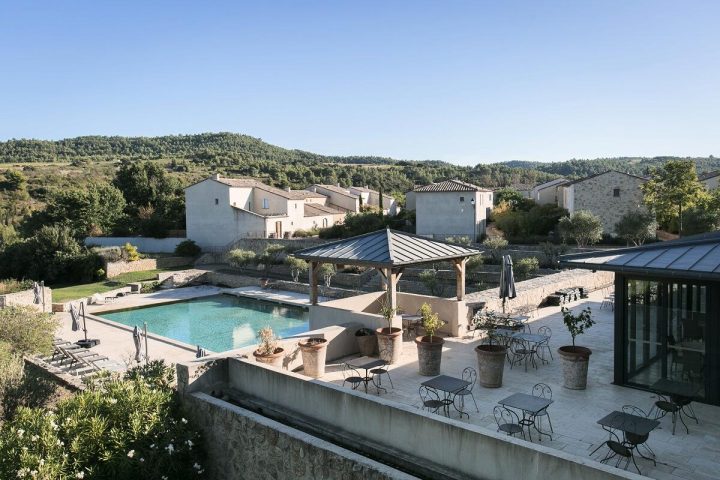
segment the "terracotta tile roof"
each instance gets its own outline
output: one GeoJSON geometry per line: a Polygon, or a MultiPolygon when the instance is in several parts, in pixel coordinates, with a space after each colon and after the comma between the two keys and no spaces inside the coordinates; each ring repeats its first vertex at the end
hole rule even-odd
{"type": "Polygon", "coordinates": [[[443,181],[415,188],[414,191],[417,192],[471,192],[475,191],[490,192],[491,190],[479,187],[469,183],[454,179],[452,180],[443,181]]]}
{"type": "Polygon", "coordinates": [[[329,215],[336,215],[343,214],[344,212],[324,205],[312,203],[306,203],[304,206],[304,217],[320,216],[329,215]]]}
{"type": "Polygon", "coordinates": [[[309,197],[303,191],[293,190],[289,191],[267,185],[257,180],[250,178],[217,178],[217,179],[210,177],[219,182],[232,187],[249,188],[255,188],[292,200],[301,200],[309,197]]]}
{"type": "Polygon", "coordinates": [[[349,190],[345,188],[336,186],[336,185],[317,184],[313,187],[318,187],[343,195],[353,198],[357,198],[356,196],[349,192],[349,190]]]}
{"type": "Polygon", "coordinates": [[[648,179],[644,177],[615,170],[608,170],[603,172],[595,174],[568,182],[562,185],[567,186],[572,185],[583,182],[587,180],[613,172],[632,177],[639,179],[643,181],[647,181],[648,179]]]}

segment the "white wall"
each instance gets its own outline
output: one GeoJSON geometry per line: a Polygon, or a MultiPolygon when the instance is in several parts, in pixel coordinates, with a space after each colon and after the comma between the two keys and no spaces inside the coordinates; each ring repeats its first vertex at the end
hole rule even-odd
{"type": "Polygon", "coordinates": [[[84,243],[89,246],[94,245],[104,247],[119,246],[123,246],[128,243],[136,246],[141,253],[174,253],[176,246],[181,242],[186,240],[186,238],[164,238],[160,239],[144,237],[86,237],[84,243]]]}
{"type": "Polygon", "coordinates": [[[449,236],[465,236],[474,239],[485,232],[487,210],[492,207],[492,192],[415,192],[416,228],[416,234],[438,238],[449,236]],[[475,208],[471,202],[471,198],[475,198],[475,208]],[[460,202],[461,197],[464,201],[460,202]]]}

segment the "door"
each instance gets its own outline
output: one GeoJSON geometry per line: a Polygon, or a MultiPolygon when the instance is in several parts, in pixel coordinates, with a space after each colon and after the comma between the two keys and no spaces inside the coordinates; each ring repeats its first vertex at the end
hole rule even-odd
{"type": "Polygon", "coordinates": [[[276,221],[275,224],[275,238],[282,238],[283,231],[282,228],[282,221],[276,221]]]}

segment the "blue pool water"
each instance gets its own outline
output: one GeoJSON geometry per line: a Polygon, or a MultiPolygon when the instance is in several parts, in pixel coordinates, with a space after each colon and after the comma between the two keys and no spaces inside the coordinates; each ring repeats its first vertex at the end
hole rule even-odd
{"type": "Polygon", "coordinates": [[[308,312],[300,307],[287,306],[259,300],[228,295],[214,295],[181,302],[99,314],[104,318],[129,326],[143,326],[143,322],[147,322],[149,332],[218,352],[251,345],[256,343],[256,333],[259,329],[269,325],[280,338],[308,331],[308,312]]]}

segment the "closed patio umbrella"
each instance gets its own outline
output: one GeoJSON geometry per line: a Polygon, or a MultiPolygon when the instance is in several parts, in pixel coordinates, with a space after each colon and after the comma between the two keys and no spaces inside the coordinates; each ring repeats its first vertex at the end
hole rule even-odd
{"type": "Polygon", "coordinates": [[[136,349],[135,356],[135,361],[139,363],[142,359],[142,345],[140,332],[136,324],[133,330],[133,341],[136,349]]]}
{"type": "Polygon", "coordinates": [[[201,358],[207,356],[207,354],[206,350],[198,345],[197,344],[196,358],[201,358]]]}
{"type": "Polygon", "coordinates": [[[42,302],[40,286],[38,282],[33,282],[33,287],[34,298],[33,303],[35,304],[39,304],[42,302]]]}
{"type": "Polygon", "coordinates": [[[80,329],[79,320],[79,314],[74,304],[70,303],[70,313],[72,321],[72,326],[71,324],[72,331],[77,331],[80,329]]]}
{"type": "Polygon", "coordinates": [[[505,312],[506,299],[511,299],[516,297],[516,293],[513,270],[512,259],[510,255],[504,255],[503,258],[500,278],[499,295],[502,301],[503,314],[505,312]]]}

